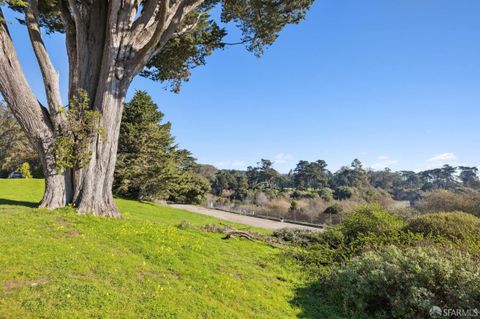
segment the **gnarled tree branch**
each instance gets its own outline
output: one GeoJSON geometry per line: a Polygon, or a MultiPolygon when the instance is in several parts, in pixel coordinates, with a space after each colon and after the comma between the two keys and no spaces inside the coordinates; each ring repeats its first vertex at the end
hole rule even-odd
{"type": "MultiPolygon", "coordinates": [[[[128,74],[132,77],[138,74],[145,66],[148,61],[174,36],[177,31],[182,32],[182,30],[178,30],[185,16],[194,10],[206,0],[179,0],[171,4],[169,0],[153,1],[160,5],[153,10],[146,11],[142,14],[147,14],[147,18],[142,20],[148,20],[143,29],[139,32],[135,34],[132,40],[132,44],[131,55],[129,63],[130,69],[128,74]]],[[[143,18],[141,16],[139,20],[143,18]]]]}
{"type": "Polygon", "coordinates": [[[63,113],[61,111],[63,107],[60,92],[59,79],[59,75],[55,69],[43,42],[40,31],[40,27],[38,21],[38,0],[30,0],[29,5],[25,7],[25,19],[31,43],[41,71],[42,75],[51,118],[55,127],[61,126],[64,119],[63,113]]]}
{"type": "Polygon", "coordinates": [[[73,91],[73,87],[74,79],[73,81],[74,71],[74,66],[77,59],[76,36],[76,31],[75,22],[69,8],[68,0],[58,0],[58,8],[60,12],[66,36],[66,42],[67,52],[68,58],[71,63],[69,63],[69,92],[73,91]]]}

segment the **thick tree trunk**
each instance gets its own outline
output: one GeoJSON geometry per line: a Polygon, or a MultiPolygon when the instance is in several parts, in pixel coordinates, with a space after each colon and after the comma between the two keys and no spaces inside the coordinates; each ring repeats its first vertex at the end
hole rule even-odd
{"type": "MultiPolygon", "coordinates": [[[[54,151],[55,135],[53,125],[46,109],[39,103],[27,82],[20,64],[14,47],[4,21],[0,25],[0,91],[16,119],[27,136],[31,144],[36,151],[42,163],[45,176],[46,188],[45,195],[41,203],[41,207],[54,208],[64,207],[71,198],[71,188],[65,183],[67,174],[58,174],[56,170],[53,153],[54,151]]],[[[3,17],[0,10],[0,18],[3,17]]]]}
{"type": "Polygon", "coordinates": [[[73,200],[80,214],[92,214],[101,216],[120,217],[120,214],[113,199],[112,189],[117,155],[118,139],[124,99],[124,93],[120,96],[113,96],[106,92],[106,98],[103,102],[103,107],[107,112],[103,113],[102,120],[102,124],[105,131],[105,136],[98,135],[92,145],[92,158],[86,167],[75,173],[75,178],[74,187],[75,191],[73,200]]]}
{"type": "Polygon", "coordinates": [[[92,214],[102,216],[115,217],[119,217],[120,215],[113,198],[112,190],[117,153],[119,133],[124,102],[128,84],[115,78],[115,77],[111,72],[104,84],[99,86],[94,104],[101,114],[101,124],[105,134],[98,134],[91,146],[92,156],[90,161],[87,166],[78,171],[74,175],[74,197],[73,201],[80,214],[92,214]]]}
{"type": "Polygon", "coordinates": [[[45,192],[42,200],[39,206],[41,208],[55,209],[64,207],[71,202],[72,198],[72,186],[70,176],[69,174],[57,174],[45,177],[45,192]]]}

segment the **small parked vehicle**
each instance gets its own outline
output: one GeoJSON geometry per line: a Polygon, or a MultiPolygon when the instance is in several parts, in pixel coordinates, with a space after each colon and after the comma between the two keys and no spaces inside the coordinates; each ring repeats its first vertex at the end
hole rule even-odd
{"type": "Polygon", "coordinates": [[[23,174],[20,172],[13,172],[9,174],[8,178],[16,179],[21,178],[23,178],[23,174]]]}

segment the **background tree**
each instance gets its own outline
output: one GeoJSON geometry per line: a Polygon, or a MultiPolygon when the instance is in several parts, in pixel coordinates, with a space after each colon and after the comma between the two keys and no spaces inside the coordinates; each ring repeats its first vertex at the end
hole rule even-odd
{"type": "Polygon", "coordinates": [[[188,151],[179,149],[174,143],[174,139],[170,132],[171,128],[171,123],[162,123],[163,115],[147,93],[143,91],[137,91],[132,100],[126,104],[120,131],[120,138],[115,176],[114,189],[116,193],[141,200],[164,199],[170,199],[183,202],[198,202],[209,190],[209,185],[207,180],[193,171],[198,168],[195,160],[188,151]]]}
{"type": "Polygon", "coordinates": [[[269,160],[265,159],[261,159],[261,161],[257,163],[257,167],[251,167],[251,166],[247,168],[247,173],[248,182],[251,188],[256,189],[271,189],[276,187],[276,183],[278,180],[279,174],[273,167],[273,162],[269,160]]]}
{"type": "Polygon", "coordinates": [[[318,189],[322,188],[326,186],[328,181],[328,171],[326,170],[327,164],[324,160],[319,160],[314,162],[300,161],[297,165],[294,171],[293,176],[294,184],[297,189],[302,190],[310,188],[314,189],[318,189]]]}
{"type": "Polygon", "coordinates": [[[400,173],[394,172],[388,168],[383,169],[385,170],[377,171],[368,171],[368,175],[369,181],[372,186],[376,188],[381,188],[390,192],[393,192],[396,187],[402,183],[402,177],[400,173]]]}
{"type": "Polygon", "coordinates": [[[23,162],[17,169],[17,171],[21,173],[23,178],[32,178],[31,169],[30,164],[27,162],[23,162]]]}
{"type": "Polygon", "coordinates": [[[44,0],[0,0],[0,5],[7,5],[23,14],[30,40],[42,74],[48,105],[41,105],[27,82],[8,31],[8,26],[3,19],[0,25],[0,91],[41,160],[46,180],[46,190],[41,206],[52,208],[61,207],[68,203],[76,204],[79,212],[111,216],[119,216],[112,194],[112,190],[119,134],[125,96],[132,80],[137,74],[168,83],[174,91],[178,91],[180,83],[188,79],[192,68],[205,63],[205,58],[216,49],[226,46],[222,40],[226,33],[225,25],[231,23],[239,28],[246,48],[257,55],[261,55],[265,48],[274,42],[285,25],[300,22],[304,17],[313,0],[259,0],[247,1],[225,0],[151,0],[99,1],[44,0]],[[70,130],[63,111],[64,105],[61,99],[58,74],[54,68],[42,39],[41,32],[42,27],[47,32],[64,32],[68,54],[69,74],[69,100],[73,100],[80,90],[84,90],[89,98],[89,108],[98,113],[104,133],[98,132],[91,140],[86,151],[91,154],[89,162],[81,168],[59,172],[54,154],[57,138],[70,130]],[[216,21],[209,16],[213,10],[222,12],[220,21],[216,21]]]}
{"type": "Polygon", "coordinates": [[[458,168],[460,171],[459,178],[462,183],[464,187],[476,188],[480,188],[480,180],[478,176],[478,171],[479,171],[477,167],[469,167],[461,166],[458,168]]]}
{"type": "Polygon", "coordinates": [[[218,169],[212,165],[206,164],[198,164],[198,166],[196,170],[194,171],[198,174],[204,177],[212,183],[215,178],[216,173],[217,175],[218,169]]]}
{"type": "Polygon", "coordinates": [[[332,188],[336,189],[341,186],[354,187],[358,188],[364,186],[368,184],[368,178],[366,170],[363,168],[363,164],[356,158],[352,163],[350,167],[345,166],[341,167],[339,171],[335,172],[331,180],[331,184],[332,188]]]}
{"type": "Polygon", "coordinates": [[[23,163],[27,162],[30,166],[34,177],[42,177],[42,170],[41,165],[35,152],[32,148],[28,140],[10,111],[6,107],[5,103],[0,102],[0,177],[7,177],[9,173],[17,169],[23,163]]]}

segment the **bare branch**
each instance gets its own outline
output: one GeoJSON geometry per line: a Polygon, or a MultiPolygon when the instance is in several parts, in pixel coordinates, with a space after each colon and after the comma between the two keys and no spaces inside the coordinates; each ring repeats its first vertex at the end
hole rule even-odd
{"type": "Polygon", "coordinates": [[[131,29],[133,38],[136,38],[141,31],[152,25],[155,21],[158,15],[160,8],[168,8],[170,5],[169,0],[152,0],[148,1],[143,9],[142,13],[138,19],[134,22],[131,29]]]}
{"type": "Polygon", "coordinates": [[[38,0],[30,0],[29,5],[25,7],[25,19],[31,43],[41,71],[48,103],[53,122],[56,126],[61,124],[62,119],[61,110],[63,106],[60,93],[59,76],[52,63],[41,36],[38,20],[38,0]]]}
{"type": "Polygon", "coordinates": [[[183,35],[184,34],[194,31],[195,29],[198,25],[201,19],[205,14],[201,13],[203,14],[199,14],[196,20],[192,23],[183,27],[181,30],[177,31],[173,34],[173,37],[178,37],[183,35]]]}

